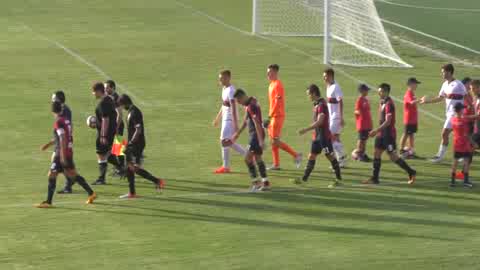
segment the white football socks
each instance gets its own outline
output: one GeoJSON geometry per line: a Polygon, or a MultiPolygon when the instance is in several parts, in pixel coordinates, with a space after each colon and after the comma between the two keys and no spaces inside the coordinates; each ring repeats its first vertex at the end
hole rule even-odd
{"type": "Polygon", "coordinates": [[[341,161],[345,155],[343,147],[343,144],[340,142],[336,141],[332,143],[334,144],[333,145],[334,151],[336,155],[338,160],[341,161]]]}
{"type": "Polygon", "coordinates": [[[242,146],[236,143],[235,143],[231,145],[232,148],[241,155],[244,156],[245,156],[247,152],[246,151],[242,146]]]}
{"type": "Polygon", "coordinates": [[[230,168],[230,148],[228,147],[222,147],[222,151],[223,165],[224,168],[230,168]]]}

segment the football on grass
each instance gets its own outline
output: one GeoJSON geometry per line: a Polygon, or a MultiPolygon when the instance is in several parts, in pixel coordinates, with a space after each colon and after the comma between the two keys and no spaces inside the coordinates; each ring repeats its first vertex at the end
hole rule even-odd
{"type": "Polygon", "coordinates": [[[86,122],[88,127],[93,128],[91,129],[96,128],[97,120],[95,116],[89,116],[88,118],[87,116],[87,120],[86,122]]]}

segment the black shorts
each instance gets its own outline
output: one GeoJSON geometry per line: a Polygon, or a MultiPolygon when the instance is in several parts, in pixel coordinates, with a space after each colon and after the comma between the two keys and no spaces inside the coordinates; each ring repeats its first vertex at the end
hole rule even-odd
{"type": "Polygon", "coordinates": [[[375,142],[375,148],[383,150],[385,150],[390,153],[392,153],[396,151],[397,147],[396,142],[396,138],[394,137],[388,136],[386,137],[376,137],[375,142]]]}
{"type": "Polygon", "coordinates": [[[417,133],[418,129],[418,124],[408,124],[406,125],[405,126],[405,134],[411,135],[417,133]]]}
{"type": "Polygon", "coordinates": [[[143,163],[143,152],[145,147],[143,146],[129,145],[126,147],[125,154],[127,163],[132,163],[136,165],[142,165],[143,163]]]}
{"type": "Polygon", "coordinates": [[[124,130],[125,126],[123,121],[121,121],[121,122],[117,130],[117,131],[116,135],[123,136],[124,132],[124,130]]]}
{"type": "Polygon", "coordinates": [[[261,155],[263,154],[263,150],[258,141],[257,136],[251,136],[249,140],[249,142],[247,148],[248,151],[257,155],[261,155]]]}
{"type": "Polygon", "coordinates": [[[107,136],[107,144],[105,145],[101,144],[100,141],[100,137],[97,136],[96,143],[96,153],[102,155],[106,155],[110,153],[113,145],[114,139],[114,135],[110,135],[112,136],[107,136]]]}
{"type": "Polygon", "coordinates": [[[358,131],[358,140],[359,140],[363,141],[368,140],[369,136],[369,134],[371,130],[360,130],[362,131],[358,131]]]}
{"type": "Polygon", "coordinates": [[[480,146],[480,133],[474,133],[472,136],[472,138],[473,142],[474,142],[478,145],[480,146]]]}
{"type": "Polygon", "coordinates": [[[58,173],[62,173],[65,171],[63,170],[68,170],[75,169],[75,165],[73,159],[73,157],[67,157],[64,164],[61,163],[60,158],[61,157],[54,157],[52,162],[51,164],[50,171],[53,172],[58,173]]]}
{"type": "Polygon", "coordinates": [[[326,156],[327,155],[334,152],[333,151],[333,147],[331,139],[318,139],[312,141],[310,153],[317,155],[322,153],[322,151],[324,151],[326,156]]]}
{"type": "Polygon", "coordinates": [[[471,152],[456,152],[455,150],[454,154],[454,158],[457,159],[463,158],[466,159],[471,159],[473,155],[473,153],[471,152]]]}

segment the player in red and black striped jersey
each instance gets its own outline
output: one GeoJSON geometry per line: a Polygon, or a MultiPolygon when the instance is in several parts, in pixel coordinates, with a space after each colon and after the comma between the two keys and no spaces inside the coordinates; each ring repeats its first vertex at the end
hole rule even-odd
{"type": "Polygon", "coordinates": [[[263,126],[261,109],[255,97],[249,97],[243,89],[237,89],[234,95],[235,101],[245,107],[245,115],[243,123],[237,132],[233,135],[233,141],[235,142],[246,127],[248,126],[249,136],[249,143],[245,160],[247,166],[252,180],[252,191],[265,191],[270,189],[270,183],[267,178],[266,167],[262,157],[264,147],[265,133],[263,126]],[[257,170],[255,163],[258,167],[259,172],[262,179],[261,181],[257,179],[257,170]]]}
{"type": "Polygon", "coordinates": [[[389,84],[383,83],[379,86],[378,93],[381,100],[379,108],[379,127],[371,131],[369,135],[371,137],[375,137],[375,146],[373,166],[373,175],[368,179],[362,182],[365,184],[379,184],[380,182],[379,177],[381,165],[381,157],[384,151],[387,151],[391,160],[408,173],[409,176],[408,183],[413,184],[416,178],[416,171],[411,168],[403,159],[399,157],[396,151],[396,127],[395,129],[396,115],[395,106],[393,101],[390,96],[390,92],[391,88],[389,84]]]}
{"type": "Polygon", "coordinates": [[[55,117],[54,128],[55,153],[49,173],[48,178],[48,191],[47,200],[37,205],[38,208],[48,208],[52,206],[53,194],[54,196],[56,185],[56,181],[58,173],[62,173],[71,179],[72,179],[85,189],[89,196],[86,202],[87,204],[91,204],[96,198],[96,194],[89,186],[84,178],[77,173],[73,159],[73,137],[71,132],[72,130],[71,124],[69,120],[61,116],[62,110],[62,104],[59,102],[52,102],[52,111],[55,117]]]}
{"type": "Polygon", "coordinates": [[[455,115],[451,120],[452,122],[452,127],[454,135],[453,143],[454,149],[454,157],[452,165],[451,176],[451,181],[450,186],[455,188],[456,182],[456,172],[459,160],[459,159],[463,159],[464,166],[462,171],[464,180],[464,186],[469,188],[473,187],[472,183],[469,180],[469,172],[471,161],[473,154],[473,149],[472,144],[470,138],[470,127],[471,117],[465,116],[463,111],[465,106],[461,102],[454,105],[455,115]]]}
{"type": "Polygon", "coordinates": [[[313,123],[309,126],[298,131],[299,135],[303,135],[313,129],[313,135],[310,153],[308,158],[308,162],[304,172],[304,176],[300,179],[295,179],[293,183],[300,184],[307,181],[315,166],[317,156],[324,151],[326,157],[331,163],[333,170],[335,171],[336,179],[333,183],[328,186],[332,188],[341,185],[341,177],[340,166],[335,156],[332,143],[332,135],[330,129],[329,114],[327,101],[321,97],[320,91],[317,85],[313,84],[307,88],[307,95],[313,103],[313,123]]]}

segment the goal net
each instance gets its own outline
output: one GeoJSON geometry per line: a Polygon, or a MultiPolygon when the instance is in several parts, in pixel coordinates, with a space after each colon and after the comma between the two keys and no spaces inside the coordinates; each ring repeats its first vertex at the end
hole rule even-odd
{"type": "Polygon", "coordinates": [[[352,66],[393,67],[411,67],[396,54],[382,24],[373,0],[253,0],[253,21],[252,26],[254,34],[280,36],[315,37],[323,37],[324,55],[323,54],[325,64],[336,64],[352,66]]]}

